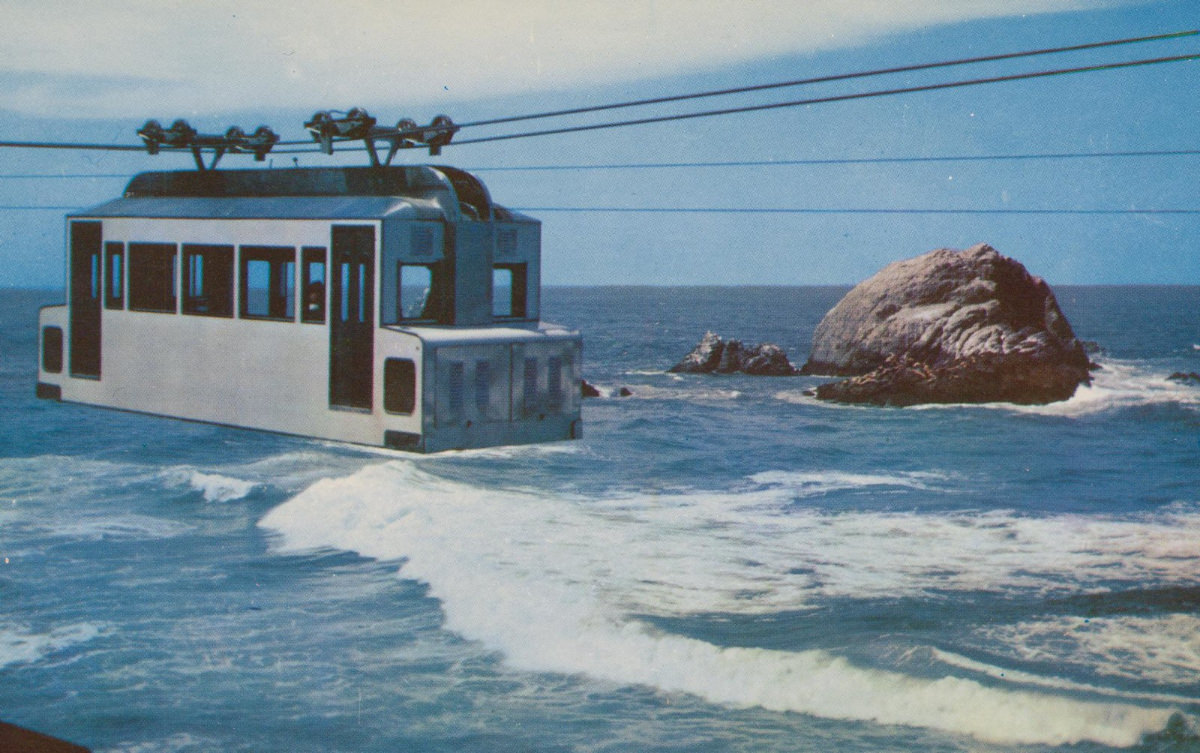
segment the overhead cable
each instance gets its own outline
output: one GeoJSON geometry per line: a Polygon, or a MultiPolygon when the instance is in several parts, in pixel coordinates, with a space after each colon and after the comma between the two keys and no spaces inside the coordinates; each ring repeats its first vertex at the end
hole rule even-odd
{"type": "MultiPolygon", "coordinates": [[[[1139,43],[1177,39],[1200,34],[1200,30],[1188,30],[1178,32],[1057,47],[907,65],[730,88],[651,98],[479,120],[455,124],[456,131],[466,128],[605,111],[632,107],[667,103],[814,84],[835,82],[890,74],[903,73],[1061,53],[1073,52],[1139,43]]],[[[279,146],[304,146],[308,141],[280,141],[279,146]]]]}
{"type": "MultiPolygon", "coordinates": [[[[1051,70],[873,91],[663,116],[498,135],[454,141],[453,146],[611,128],[851,100],[1062,75],[1124,68],[1198,59],[1200,53],[1051,70]]],[[[1197,29],[1174,33],[1099,42],[889,68],[671,96],[468,122],[454,125],[454,129],[568,115],[762,90],[961,65],[1107,47],[1118,45],[1183,38],[1200,34],[1197,29]]],[[[34,141],[7,141],[0,141],[0,148],[64,149],[142,152],[146,147],[126,144],[34,141]]],[[[312,143],[308,141],[277,141],[276,146],[304,146],[312,143]]],[[[276,150],[272,153],[308,153],[315,150],[276,150]]],[[[422,133],[439,130],[435,125],[411,130],[422,133]]],[[[396,132],[402,136],[409,131],[402,130],[396,132]]]]}
{"type": "MultiPolygon", "coordinates": [[[[675,169],[698,168],[813,166],[832,165],[934,163],[965,162],[1062,160],[1119,158],[1200,156],[1200,149],[1174,149],[1170,150],[1136,150],[1126,151],[964,155],[938,155],[879,157],[854,157],[713,161],[590,164],[486,166],[473,166],[464,168],[471,172],[574,171],[632,169],[675,169]]],[[[34,173],[0,174],[0,180],[108,179],[128,180],[129,173],[34,173]]],[[[276,168],[290,171],[291,166],[276,168]]]]}
{"type": "Polygon", "coordinates": [[[1200,59],[1200,54],[1191,54],[1050,70],[889,89],[780,102],[611,122],[497,135],[456,141],[455,145],[462,145],[605,129],[752,112],[880,97],[1033,79],[1090,72],[1094,72],[1200,59]]]}
{"type": "Polygon", "coordinates": [[[639,106],[665,103],[790,87],[848,80],[890,74],[912,72],[948,67],[1102,48],[1123,45],[1181,38],[1200,34],[1200,30],[1188,30],[1172,33],[1105,41],[1060,47],[1040,49],[927,63],[915,64],[848,73],[838,74],[676,95],[513,116],[481,120],[458,124],[459,128],[489,125],[602,111],[639,106]]]}
{"type": "MultiPolygon", "coordinates": [[[[640,214],[823,214],[896,215],[912,214],[943,215],[1191,215],[1200,214],[1200,208],[1105,208],[1092,209],[1032,208],[849,208],[845,207],[823,208],[795,207],[632,207],[610,206],[535,206],[531,207],[507,207],[520,212],[609,213],[640,214]]],[[[59,211],[80,211],[86,207],[58,205],[0,205],[0,210],[59,211]]]]}
{"type": "Polygon", "coordinates": [[[581,170],[698,168],[796,166],[962,162],[1052,160],[1111,158],[1200,156],[1200,149],[1180,149],[1176,150],[1158,150],[1051,153],[973,155],[827,158],[690,162],[634,163],[543,165],[486,166],[475,166],[466,169],[472,172],[510,171],[558,171],[581,170]]]}
{"type": "Polygon", "coordinates": [[[30,141],[0,141],[0,147],[23,148],[90,150],[145,152],[145,147],[123,144],[107,144],[85,143],[30,141]]]}
{"type": "Polygon", "coordinates": [[[667,214],[671,213],[758,214],[853,214],[896,215],[910,214],[983,215],[1154,215],[1166,214],[1189,215],[1200,214],[1200,209],[1180,208],[1077,209],[967,208],[810,208],[784,207],[762,208],[726,207],[511,207],[517,212],[574,212],[667,214]]]}

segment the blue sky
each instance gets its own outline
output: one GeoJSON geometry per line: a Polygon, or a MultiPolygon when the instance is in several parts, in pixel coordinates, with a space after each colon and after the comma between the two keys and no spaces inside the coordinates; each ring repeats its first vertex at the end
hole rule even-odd
{"type": "MultiPolygon", "coordinates": [[[[499,203],[529,211],[543,221],[544,281],[549,284],[818,284],[858,282],[889,262],[937,248],[988,242],[1053,283],[1199,283],[1198,214],[943,214],[641,213],[560,211],[571,207],[993,210],[1196,209],[1196,155],[988,161],[527,170],[520,167],[1003,155],[1195,149],[1200,83],[1196,61],[582,133],[451,147],[433,161],[476,170],[499,203]]],[[[304,138],[302,124],[316,109],[364,107],[386,124],[407,116],[422,122],[443,111],[459,122],[647,97],[1184,30],[1200,27],[1200,2],[1086,2],[1082,0],[960,0],[763,2],[436,2],[258,3],[39,3],[10,0],[1,7],[0,139],[136,143],[135,130],[147,119],[186,118],[205,132],[269,124],[286,139],[304,138]]],[[[117,195],[132,172],[190,167],[190,156],[0,149],[0,206],[85,207],[117,195]]],[[[1195,38],[749,94],[567,119],[463,130],[461,139],[538,127],[728,107],[1200,51],[1195,38]]],[[[0,285],[58,287],[63,279],[63,211],[52,209],[0,209],[0,285]]],[[[295,155],[301,165],[362,164],[363,155],[295,155]]],[[[230,156],[222,167],[253,167],[249,158],[230,156]]],[[[432,159],[413,149],[397,159],[409,163],[432,159]]]]}

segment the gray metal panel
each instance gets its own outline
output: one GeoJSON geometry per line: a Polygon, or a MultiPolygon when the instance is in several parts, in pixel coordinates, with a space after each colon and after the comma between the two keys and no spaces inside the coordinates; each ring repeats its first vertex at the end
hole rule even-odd
{"type": "Polygon", "coordinates": [[[474,326],[488,325],[492,323],[492,261],[494,240],[493,233],[494,224],[490,222],[463,222],[457,224],[455,239],[455,325],[474,326]]]}
{"type": "Polygon", "coordinates": [[[379,196],[420,198],[443,197],[452,198],[454,181],[442,171],[428,166],[389,167],[344,167],[220,170],[155,171],[138,174],[132,178],[123,195],[129,197],[209,197],[213,198],[295,196],[379,196]]]}
{"type": "Polygon", "coordinates": [[[70,215],[74,217],[131,217],[193,219],[373,219],[392,218],[441,220],[445,215],[435,202],[397,197],[252,197],[218,198],[175,197],[163,198],[121,198],[70,215]]]}

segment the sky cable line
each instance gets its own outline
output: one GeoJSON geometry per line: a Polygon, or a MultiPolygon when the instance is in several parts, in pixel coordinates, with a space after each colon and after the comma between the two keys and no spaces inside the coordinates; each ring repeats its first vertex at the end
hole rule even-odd
{"type": "Polygon", "coordinates": [[[738,87],[592,106],[474,121],[460,124],[460,128],[489,125],[578,114],[711,97],[789,87],[831,82],[898,73],[911,72],[947,67],[1093,49],[1137,43],[1175,39],[1200,34],[1200,30],[1187,30],[1178,32],[1149,36],[1105,41],[1053,48],[1049,48],[910,65],[841,74],[837,74],[779,82],[738,87]]]}
{"type": "MultiPolygon", "coordinates": [[[[608,213],[643,214],[754,214],[809,215],[830,214],[891,215],[1090,215],[1200,215],[1200,208],[1018,208],[945,208],[793,207],[632,207],[610,206],[521,206],[510,208],[520,212],[608,213]]],[[[76,211],[84,207],[67,205],[0,205],[0,211],[76,211]]]]}
{"type": "Polygon", "coordinates": [[[907,94],[1076,74],[1114,70],[1200,59],[1200,52],[1186,55],[1173,56],[1064,68],[896,88],[746,106],[617,121],[506,134],[455,141],[454,145],[465,145],[539,136],[553,135],[726,115],[765,111],[769,110],[907,94]]]}
{"type": "MultiPolygon", "coordinates": [[[[752,92],[894,74],[1060,53],[1064,53],[1146,42],[1171,40],[1200,34],[1200,30],[1188,30],[1178,32],[1073,45],[926,63],[915,64],[776,82],[605,104],[472,121],[456,124],[458,129],[596,112],[752,92]]],[[[283,141],[280,146],[305,145],[309,142],[283,141]]]]}
{"type": "MultiPolygon", "coordinates": [[[[1179,39],[1200,34],[1200,30],[1189,30],[1159,35],[1113,40],[1061,47],[912,65],[704,92],[515,116],[440,126],[435,123],[428,126],[396,128],[394,137],[425,136],[438,131],[457,131],[464,128],[590,112],[799,85],[961,65],[1146,42],[1179,39]]],[[[824,97],[621,121],[498,135],[449,142],[445,145],[460,145],[610,128],[799,106],[1037,78],[1199,59],[1200,53],[1050,70],[824,97]]],[[[31,141],[0,141],[0,148],[35,148],[145,152],[145,145],[31,141]]],[[[278,141],[275,146],[307,146],[312,141],[278,141]]],[[[281,150],[275,153],[313,153],[319,149],[281,150]]]]}
{"type": "MultiPolygon", "coordinates": [[[[1126,151],[964,155],[935,155],[884,157],[811,158],[793,159],[718,161],[686,162],[541,165],[481,166],[467,168],[472,172],[507,171],[555,171],[578,170],[711,168],[738,167],[768,167],[841,165],[931,163],[1005,161],[1058,160],[1114,158],[1200,156],[1200,149],[1173,149],[1169,150],[1132,150],[1126,151]]],[[[10,177],[0,174],[0,180],[10,177]]]]}
{"type": "MultiPolygon", "coordinates": [[[[929,163],[1097,159],[1112,158],[1136,158],[1200,156],[1200,149],[1162,149],[1091,152],[1062,152],[1007,154],[892,156],[869,157],[846,157],[679,162],[546,164],[499,166],[468,166],[464,168],[470,172],[573,171],[630,169],[679,169],[702,168],[814,166],[929,163]]],[[[0,173],[0,180],[54,180],[129,179],[128,173],[0,173]]]]}
{"type": "MultiPolygon", "coordinates": [[[[1200,149],[1164,149],[1160,150],[1136,150],[1093,152],[1065,152],[1006,154],[898,156],[741,160],[723,161],[569,164],[544,164],[497,166],[468,166],[464,168],[470,172],[523,171],[567,171],[580,170],[724,168],[729,167],[769,167],[841,165],[932,163],[1095,159],[1112,158],[1175,157],[1200,156],[1200,149]]],[[[119,179],[128,180],[128,173],[0,173],[0,180],[119,179]]]]}
{"type": "Polygon", "coordinates": [[[576,212],[648,214],[857,214],[890,215],[922,214],[931,215],[1086,215],[1191,215],[1200,214],[1200,209],[1188,208],[1127,208],[1115,209],[1099,208],[1095,209],[1029,208],[847,208],[755,207],[614,207],[596,206],[567,207],[540,206],[536,207],[512,207],[518,212],[576,212]]]}

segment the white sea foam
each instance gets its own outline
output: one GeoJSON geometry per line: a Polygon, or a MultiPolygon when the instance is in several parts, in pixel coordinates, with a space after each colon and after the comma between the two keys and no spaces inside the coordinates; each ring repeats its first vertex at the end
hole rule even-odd
{"type": "Polygon", "coordinates": [[[893,474],[867,474],[830,471],[807,472],[785,471],[769,471],[753,475],[749,478],[756,483],[784,488],[803,496],[813,496],[833,491],[849,489],[871,489],[875,491],[891,487],[931,491],[937,489],[937,482],[947,480],[945,475],[932,472],[912,472],[893,474]]]}
{"type": "Polygon", "coordinates": [[[793,404],[804,405],[810,404],[817,405],[822,405],[832,407],[845,407],[840,404],[834,403],[824,403],[816,398],[811,392],[811,388],[782,390],[773,393],[773,398],[779,401],[793,404]]]}
{"type": "Polygon", "coordinates": [[[187,482],[194,490],[201,492],[205,501],[217,503],[228,502],[245,498],[253,492],[258,485],[254,482],[230,477],[214,473],[206,473],[194,470],[187,473],[187,482]]]}
{"type": "Polygon", "coordinates": [[[66,519],[58,519],[48,522],[45,528],[51,535],[80,540],[97,541],[108,539],[128,540],[149,539],[167,539],[185,534],[190,530],[190,526],[181,522],[153,516],[134,514],[115,514],[111,515],[86,515],[81,517],[66,519]]]}
{"type": "Polygon", "coordinates": [[[1039,406],[1005,406],[1015,411],[1048,415],[1079,416],[1117,409],[1160,404],[1177,404],[1200,409],[1200,389],[1167,379],[1170,372],[1156,370],[1138,362],[1106,359],[1102,363],[1102,368],[1092,373],[1092,385],[1081,385],[1070,400],[1039,406]]]}
{"type": "Polygon", "coordinates": [[[487,489],[432,476],[406,461],[370,467],[344,478],[323,480],[268,514],[260,525],[279,534],[275,546],[282,552],[336,547],[383,560],[403,561],[402,574],[425,582],[443,605],[447,628],[500,651],[515,668],[579,674],[697,695],[713,702],[940,729],[1001,743],[1068,743],[1087,739],[1122,747],[1165,725],[1171,709],[1138,707],[1126,699],[1082,701],[1024,687],[999,689],[967,677],[919,678],[892,671],[860,667],[826,652],[729,648],[657,631],[633,615],[683,615],[713,611],[749,614],[806,607],[814,595],[893,596],[932,589],[1085,588],[1094,582],[1130,577],[1144,582],[1192,579],[1200,562],[1200,513],[1177,510],[1170,519],[1025,518],[1008,512],[925,514],[862,512],[834,514],[797,508],[796,498],[854,484],[870,487],[937,485],[937,474],[884,476],[760,474],[742,491],[632,495],[618,498],[559,498],[528,492],[487,489]]]}
{"type": "MultiPolygon", "coordinates": [[[[931,648],[930,656],[937,661],[996,679],[1023,684],[1054,689],[1081,692],[1094,695],[1105,696],[1163,704],[1200,705],[1200,697],[1171,693],[1118,690],[1093,683],[1083,683],[1056,676],[1045,676],[990,664],[951,652],[931,648]]],[[[1110,660],[1112,654],[1102,657],[1104,661],[1110,660]]]]}
{"type": "Polygon", "coordinates": [[[723,402],[739,399],[742,395],[743,391],[717,386],[712,383],[720,380],[706,380],[704,384],[698,384],[692,381],[681,379],[685,384],[667,386],[649,385],[638,385],[630,387],[631,395],[621,399],[629,399],[633,398],[663,400],[686,400],[692,402],[723,402]]]}
{"type": "MultiPolygon", "coordinates": [[[[1169,380],[1169,372],[1154,369],[1133,361],[1105,360],[1101,369],[1092,373],[1092,384],[1081,385],[1070,399],[1042,405],[1021,405],[1000,402],[977,404],[929,404],[913,406],[905,410],[953,410],[966,408],[982,408],[1040,415],[1076,417],[1125,408],[1161,404],[1177,404],[1200,409],[1200,391],[1196,387],[1169,380]]],[[[832,409],[862,407],[823,402],[799,389],[779,391],[773,395],[775,399],[788,403],[821,405],[832,409]]]]}
{"type": "Polygon", "coordinates": [[[89,641],[103,634],[103,627],[90,623],[58,627],[45,632],[34,632],[26,626],[8,625],[0,624],[0,668],[12,665],[35,663],[43,658],[74,645],[89,641]]]}
{"type": "Polygon", "coordinates": [[[1195,685],[1200,677],[1200,618],[1190,614],[1170,614],[1154,616],[1084,617],[1066,616],[990,627],[980,631],[980,637],[990,651],[1012,656],[1023,661],[1084,665],[1103,675],[1167,685],[1195,685]]]}

